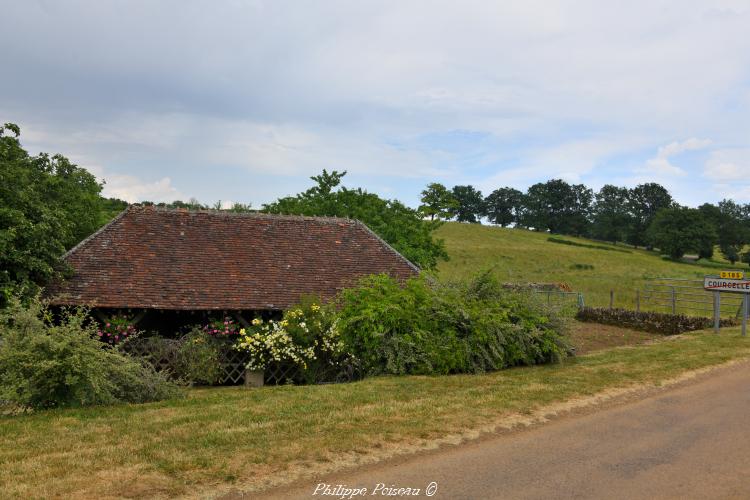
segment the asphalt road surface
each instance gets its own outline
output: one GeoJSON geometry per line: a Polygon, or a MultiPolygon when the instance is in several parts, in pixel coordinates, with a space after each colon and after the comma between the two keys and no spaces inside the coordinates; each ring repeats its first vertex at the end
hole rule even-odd
{"type": "Polygon", "coordinates": [[[565,417],[541,426],[391,462],[329,476],[259,495],[265,498],[340,498],[336,495],[313,494],[320,483],[331,485],[328,493],[335,493],[337,484],[348,488],[367,488],[367,494],[351,498],[383,498],[384,487],[372,494],[380,482],[386,487],[419,489],[420,498],[426,498],[428,484],[435,482],[434,498],[453,499],[628,498],[739,498],[750,499],[750,363],[744,363],[719,370],[697,381],[656,394],[643,400],[603,409],[587,415],[565,417]]]}

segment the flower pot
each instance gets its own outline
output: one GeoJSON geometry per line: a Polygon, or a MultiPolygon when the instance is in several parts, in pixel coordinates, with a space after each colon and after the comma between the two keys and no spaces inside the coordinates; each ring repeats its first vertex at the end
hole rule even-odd
{"type": "Polygon", "coordinates": [[[249,388],[256,387],[262,387],[264,384],[264,370],[254,370],[246,369],[245,374],[245,387],[249,388]]]}

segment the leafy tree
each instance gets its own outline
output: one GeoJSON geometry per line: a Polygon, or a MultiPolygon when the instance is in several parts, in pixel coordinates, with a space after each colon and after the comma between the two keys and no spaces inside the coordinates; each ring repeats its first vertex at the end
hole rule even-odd
{"type": "Polygon", "coordinates": [[[486,197],[484,202],[485,208],[485,214],[492,223],[505,227],[511,224],[519,222],[521,214],[523,210],[524,196],[522,192],[516,189],[509,187],[503,187],[496,190],[486,197]]]}
{"type": "Polygon", "coordinates": [[[656,247],[674,259],[679,259],[688,251],[700,252],[704,248],[712,247],[716,243],[717,235],[712,225],[700,210],[676,206],[669,208],[663,208],[656,214],[646,232],[646,239],[649,244],[656,247]]]}
{"type": "Polygon", "coordinates": [[[750,205],[741,206],[732,200],[726,199],[719,202],[718,207],[722,217],[719,222],[718,229],[718,241],[721,253],[733,264],[740,260],[741,253],[746,244],[750,242],[750,205]]]}
{"type": "Polygon", "coordinates": [[[590,222],[591,205],[593,200],[593,194],[592,190],[583,185],[571,185],[561,179],[554,179],[543,183],[538,183],[531,186],[526,193],[525,200],[524,214],[522,220],[524,226],[534,228],[539,231],[549,230],[554,233],[567,234],[579,236],[587,233],[590,222]]]}
{"type": "Polygon", "coordinates": [[[601,188],[595,196],[595,202],[592,210],[593,214],[591,233],[594,238],[612,242],[624,241],[627,233],[627,228],[630,223],[630,216],[627,205],[628,199],[628,189],[608,184],[601,188]]]}
{"type": "Polygon", "coordinates": [[[453,197],[457,200],[458,204],[456,211],[456,218],[458,222],[480,223],[481,216],[485,213],[484,200],[481,191],[477,190],[472,185],[460,185],[453,187],[452,192],[453,197]]]}
{"type": "Polygon", "coordinates": [[[51,156],[44,153],[32,157],[20,144],[20,128],[14,124],[6,123],[0,130],[0,306],[6,304],[11,294],[18,293],[27,297],[62,271],[58,259],[65,251],[93,232],[108,220],[113,203],[103,201],[99,194],[102,188],[93,175],[71,163],[62,155],[51,156]]]}
{"type": "Polygon", "coordinates": [[[430,183],[427,187],[421,194],[421,204],[418,209],[425,217],[429,217],[431,221],[436,218],[439,220],[448,220],[454,217],[458,206],[458,202],[447,188],[443,185],[439,183],[430,183]]]}
{"type": "Polygon", "coordinates": [[[295,196],[286,197],[269,204],[263,205],[262,210],[269,213],[346,217],[360,220],[417,266],[426,269],[434,269],[439,260],[448,258],[443,241],[433,239],[431,232],[441,224],[437,221],[424,221],[420,213],[396,200],[387,200],[361,189],[337,188],[346,172],[333,171],[329,174],[325,169],[321,175],[310,177],[317,184],[306,191],[295,196]]]}
{"type": "Polygon", "coordinates": [[[631,222],[628,229],[627,242],[637,247],[647,245],[646,230],[648,229],[657,213],[661,210],[672,206],[674,202],[667,189],[656,183],[646,183],[637,186],[629,192],[628,208],[631,216],[631,222]]]}

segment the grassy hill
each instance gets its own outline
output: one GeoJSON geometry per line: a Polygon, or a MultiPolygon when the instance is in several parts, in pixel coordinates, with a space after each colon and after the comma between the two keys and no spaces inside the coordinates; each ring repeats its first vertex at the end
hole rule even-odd
{"type": "Polygon", "coordinates": [[[510,282],[565,282],[576,291],[583,292],[586,305],[608,306],[610,289],[615,291],[615,306],[633,307],[636,290],[642,290],[648,277],[701,278],[707,274],[716,274],[722,268],[747,269],[747,264],[731,266],[720,260],[681,263],[663,259],[658,253],[620,245],[614,245],[579,238],[472,224],[446,223],[436,231],[436,237],[444,239],[451,260],[440,264],[438,273],[441,278],[460,279],[491,268],[504,280],[510,282]],[[550,239],[571,243],[567,244],[550,241],[550,239]]]}

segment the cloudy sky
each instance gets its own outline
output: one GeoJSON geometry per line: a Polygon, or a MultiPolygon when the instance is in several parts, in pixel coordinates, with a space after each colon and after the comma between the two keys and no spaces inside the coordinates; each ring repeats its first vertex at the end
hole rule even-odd
{"type": "Polygon", "coordinates": [[[311,184],[307,178],[325,168],[350,171],[345,182],[415,205],[426,183],[473,184],[486,192],[505,185],[524,189],[533,183],[557,177],[598,188],[606,182],[629,186],[648,181],[664,183],[681,203],[692,205],[729,197],[750,203],[750,1],[476,1],[302,1],[80,1],[0,0],[0,121],[20,124],[24,146],[32,152],[60,152],[106,181],[105,193],[132,201],[197,197],[201,201],[231,200],[259,205],[279,196],[296,193],[311,184]]]}

